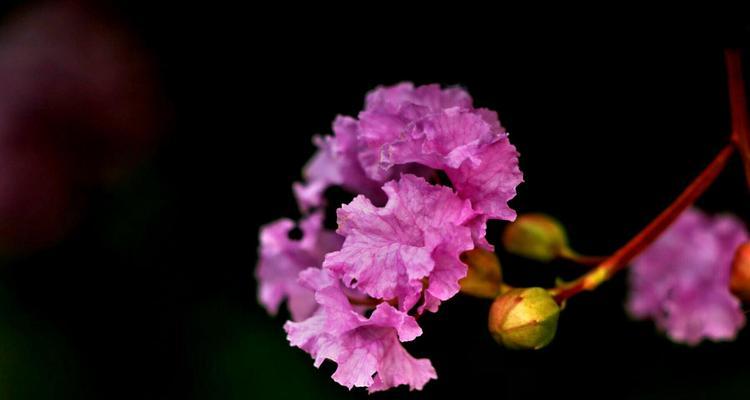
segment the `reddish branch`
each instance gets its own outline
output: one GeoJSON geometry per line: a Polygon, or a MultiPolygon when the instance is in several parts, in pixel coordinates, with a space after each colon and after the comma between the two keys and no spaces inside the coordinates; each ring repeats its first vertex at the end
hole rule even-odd
{"type": "Polygon", "coordinates": [[[559,303],[584,290],[592,290],[628,264],[637,255],[657,239],[662,232],[671,225],[680,214],[697,200],[714,181],[725,167],[735,148],[731,144],[724,147],[715,158],[680,195],[677,199],[640,232],[622,247],[595,268],[580,278],[570,283],[564,284],[551,291],[559,303]]]}
{"type": "Polygon", "coordinates": [[[750,188],[750,125],[748,122],[747,103],[745,91],[745,85],[742,73],[741,54],[739,50],[733,49],[725,50],[725,59],[727,71],[732,127],[732,140],[737,146],[742,157],[743,164],[748,185],[750,188]]]}
{"type": "Polygon", "coordinates": [[[750,187],[750,124],[748,120],[747,103],[742,72],[740,52],[736,50],[726,50],[725,55],[727,70],[732,125],[731,144],[724,147],[716,157],[680,195],[677,199],[640,232],[622,247],[592,270],[577,280],[554,288],[551,292],[559,304],[578,293],[587,290],[592,290],[608,279],[618,271],[624,268],[641,252],[657,239],[675,220],[684,210],[695,202],[714,181],[725,167],[735,148],[739,150],[742,157],[748,183],[750,187]]]}

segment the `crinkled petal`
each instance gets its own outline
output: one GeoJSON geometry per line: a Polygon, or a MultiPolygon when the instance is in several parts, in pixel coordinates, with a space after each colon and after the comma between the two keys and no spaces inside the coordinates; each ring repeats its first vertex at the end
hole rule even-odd
{"type": "MultiPolygon", "coordinates": [[[[398,167],[409,164],[418,164],[446,172],[458,194],[462,198],[471,200],[476,210],[491,219],[515,220],[516,212],[507,205],[515,195],[517,186],[524,180],[518,165],[518,152],[510,142],[494,111],[472,108],[470,97],[460,90],[448,93],[435,84],[417,88],[409,84],[402,84],[393,87],[379,88],[368,95],[366,110],[359,114],[361,146],[359,160],[366,174],[374,180],[384,181],[398,175],[398,167]]],[[[482,237],[475,237],[478,246],[486,247],[482,237]]]]}
{"type": "MultiPolygon", "coordinates": [[[[292,346],[298,347],[312,355],[315,359],[320,347],[320,336],[325,330],[327,319],[326,314],[321,310],[319,310],[311,316],[300,322],[295,322],[289,321],[285,323],[284,328],[287,333],[287,338],[292,346]]],[[[321,360],[315,363],[317,368],[323,360],[321,360]]]]}
{"type": "MultiPolygon", "coordinates": [[[[354,386],[359,387],[369,387],[374,382],[372,377],[377,371],[378,363],[378,359],[375,354],[378,350],[376,345],[368,345],[370,346],[355,347],[349,351],[339,353],[337,360],[338,366],[332,377],[336,382],[350,389],[354,386]]],[[[347,341],[354,341],[351,338],[347,341]]]]}
{"type": "Polygon", "coordinates": [[[741,308],[740,301],[731,295],[724,286],[703,290],[699,293],[680,293],[678,297],[674,297],[665,302],[664,307],[665,313],[656,318],[661,329],[665,330],[674,341],[695,345],[705,338],[716,341],[734,340],[739,329],[745,324],[745,318],[741,308]]]}
{"type": "Polygon", "coordinates": [[[322,205],[324,190],[333,185],[338,185],[351,192],[364,194],[376,201],[384,200],[384,195],[380,189],[380,183],[367,177],[359,161],[359,122],[350,117],[338,116],[333,123],[334,136],[315,137],[314,142],[318,148],[317,152],[304,168],[304,175],[306,183],[295,183],[293,189],[301,209],[305,210],[322,205]]]}
{"type": "Polygon", "coordinates": [[[289,239],[289,232],[296,226],[291,220],[282,219],[261,228],[260,237],[259,260],[255,274],[259,284],[258,293],[259,301],[269,313],[276,314],[281,303],[287,299],[289,310],[294,320],[300,320],[308,317],[317,307],[312,291],[300,285],[298,281],[298,274],[307,267],[320,266],[326,253],[340,248],[343,238],[333,232],[327,231],[322,226],[323,214],[315,213],[304,219],[300,224],[303,236],[300,240],[289,239]]]}
{"type": "Polygon", "coordinates": [[[436,313],[441,302],[449,299],[459,292],[460,288],[459,281],[466,276],[468,268],[459,258],[461,253],[471,249],[453,246],[454,243],[461,243],[461,240],[447,241],[446,244],[438,247],[433,252],[433,256],[436,261],[436,266],[429,278],[429,282],[424,294],[424,301],[420,307],[419,312],[422,313],[425,309],[436,313]]]}
{"type": "MultiPolygon", "coordinates": [[[[437,84],[421,86],[416,88],[411,83],[407,82],[388,87],[379,87],[367,94],[365,110],[359,114],[361,147],[359,157],[360,162],[368,177],[383,182],[393,177],[396,171],[391,170],[394,163],[390,158],[391,151],[387,148],[392,144],[408,139],[407,131],[412,124],[431,114],[438,113],[445,109],[472,109],[472,99],[466,91],[460,88],[441,89],[437,84]]],[[[460,158],[461,150],[456,150],[455,158],[460,158]]]]}
{"type": "Polygon", "coordinates": [[[341,250],[327,255],[323,266],[340,275],[347,286],[357,289],[377,299],[399,299],[400,308],[405,311],[412,307],[418,298],[423,286],[422,280],[429,277],[436,263],[433,251],[440,246],[454,250],[457,264],[442,258],[440,269],[460,268],[458,275],[465,272],[465,266],[458,261],[459,252],[473,248],[470,229],[463,225],[476,215],[469,201],[463,200],[447,187],[430,185],[424,179],[410,175],[403,175],[400,180],[386,183],[382,189],[388,194],[388,203],[382,208],[374,207],[363,195],[338,210],[339,233],[346,238],[341,250]]]}
{"type": "Polygon", "coordinates": [[[385,344],[383,355],[380,361],[378,372],[368,390],[371,393],[384,390],[401,385],[408,385],[411,390],[421,390],[428,381],[432,379],[437,379],[437,375],[431,363],[428,359],[415,359],[396,341],[392,339],[385,344]]]}
{"type": "Polygon", "coordinates": [[[421,119],[409,124],[404,135],[399,140],[384,146],[381,166],[386,169],[395,164],[402,164],[413,162],[423,164],[435,169],[458,168],[466,161],[477,166],[480,162],[476,155],[482,147],[501,139],[506,135],[499,123],[496,114],[488,111],[481,113],[474,110],[453,107],[430,114],[421,119]]]}
{"type": "Polygon", "coordinates": [[[405,313],[400,311],[386,303],[380,303],[373,312],[369,319],[368,324],[376,326],[386,326],[394,328],[401,342],[410,341],[421,335],[422,331],[414,318],[405,313]]]}
{"type": "Polygon", "coordinates": [[[436,111],[446,108],[456,107],[467,108],[472,108],[472,98],[465,90],[459,87],[453,87],[441,89],[440,85],[436,84],[425,85],[415,88],[411,82],[403,82],[392,86],[380,86],[370,92],[366,95],[365,110],[381,110],[393,113],[397,113],[407,106],[414,105],[427,108],[425,112],[436,111]]]}
{"type": "Polygon", "coordinates": [[[368,177],[374,180],[384,182],[393,176],[394,171],[390,170],[392,163],[384,160],[383,153],[385,146],[402,138],[409,119],[400,115],[379,111],[364,111],[358,115],[361,129],[360,138],[362,146],[358,154],[360,164],[368,177]]]}
{"type": "Polygon", "coordinates": [[[291,345],[301,348],[312,356],[316,367],[320,366],[325,359],[338,363],[332,378],[338,383],[349,388],[355,387],[370,387],[374,391],[405,384],[414,389],[421,389],[428,380],[436,377],[429,360],[412,358],[401,345],[400,341],[412,340],[423,333],[414,318],[386,303],[379,304],[368,318],[358,312],[347,300],[344,290],[336,276],[330,270],[311,268],[300,273],[300,281],[309,288],[315,289],[315,295],[321,306],[312,316],[301,322],[288,321],[284,327],[291,345]]]}
{"type": "Polygon", "coordinates": [[[314,208],[319,207],[323,204],[325,190],[332,184],[330,182],[322,180],[315,180],[307,183],[295,182],[292,187],[293,192],[300,210],[306,211],[314,208]]]}
{"type": "Polygon", "coordinates": [[[516,188],[524,179],[518,165],[518,153],[506,136],[499,140],[484,147],[475,154],[478,164],[464,162],[458,169],[447,169],[446,172],[460,197],[470,200],[477,211],[493,219],[515,220],[516,213],[507,203],[516,196],[516,188]]]}

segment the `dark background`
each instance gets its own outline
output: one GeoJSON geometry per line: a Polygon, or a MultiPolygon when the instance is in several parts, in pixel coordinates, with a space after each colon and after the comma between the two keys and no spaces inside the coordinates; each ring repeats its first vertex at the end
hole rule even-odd
{"type": "MultiPolygon", "coordinates": [[[[478,105],[496,110],[520,152],[525,181],[512,205],[519,212],[543,211],[559,217],[569,230],[573,246],[582,252],[602,255],[617,248],[667,205],[728,140],[729,120],[722,45],[745,45],[746,24],[696,32],[694,27],[663,27],[653,32],[636,23],[553,24],[508,26],[509,18],[445,10],[439,16],[405,15],[400,10],[354,11],[349,16],[309,19],[313,11],[323,14],[328,10],[248,10],[232,3],[181,4],[122,1],[108,8],[125,21],[157,60],[162,82],[173,109],[171,128],[155,155],[118,184],[96,190],[80,226],[55,247],[22,256],[5,256],[0,274],[0,397],[14,399],[186,399],[365,398],[364,390],[347,391],[328,378],[335,368],[329,362],[317,371],[308,355],[287,345],[282,327],[287,315],[270,317],[256,304],[254,273],[258,226],[283,216],[299,217],[290,189],[314,148],[310,140],[315,133],[328,133],[335,114],[357,115],[366,92],[377,85],[400,82],[459,84],[467,88],[478,105]],[[542,38],[521,45],[517,38],[542,38]]],[[[595,291],[572,299],[562,314],[557,337],[548,348],[535,352],[512,352],[496,346],[485,328],[489,301],[457,296],[442,306],[440,312],[420,320],[425,334],[406,346],[415,356],[431,358],[440,379],[411,394],[403,387],[372,398],[486,397],[512,399],[558,396],[641,399],[660,398],[747,398],[750,393],[750,333],[743,331],[735,343],[706,343],[694,348],[673,344],[656,332],[651,322],[632,322],[625,313],[626,273],[595,291]]],[[[736,158],[699,205],[710,212],[731,211],[750,222],[750,207],[740,164],[736,158]]],[[[556,276],[572,278],[584,270],[565,263],[542,265],[501,253],[505,276],[511,285],[551,286],[556,276]]],[[[497,244],[503,223],[491,224],[489,239],[497,244]]],[[[19,5],[17,1],[0,7],[0,20],[19,5]]]]}

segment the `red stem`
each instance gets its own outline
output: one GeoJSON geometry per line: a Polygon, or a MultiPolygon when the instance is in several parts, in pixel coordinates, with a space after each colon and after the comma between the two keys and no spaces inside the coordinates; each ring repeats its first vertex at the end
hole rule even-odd
{"type": "Polygon", "coordinates": [[[735,148],[732,144],[727,144],[718,154],[715,158],[675,200],[640,232],[622,247],[595,268],[580,278],[570,283],[562,285],[550,291],[557,301],[561,303],[572,296],[585,290],[592,290],[624,267],[637,255],[657,239],[662,232],[669,227],[682,212],[696,201],[714,181],[725,167],[735,148]]]}
{"type": "Polygon", "coordinates": [[[750,188],[750,124],[748,120],[747,104],[744,81],[742,72],[741,53],[739,49],[727,49],[725,52],[725,58],[728,84],[732,126],[732,139],[736,144],[742,158],[746,179],[750,188]]]}
{"type": "Polygon", "coordinates": [[[747,103],[741,63],[741,52],[735,49],[727,49],[725,53],[729,92],[732,127],[731,144],[724,147],[716,157],[670,206],[661,213],[638,234],[612,255],[582,277],[570,283],[559,286],[550,291],[559,303],[585,290],[592,290],[620,270],[626,267],[630,261],[659,237],[662,232],[671,225],[678,216],[701,196],[724,168],[736,147],[741,154],[748,184],[750,187],[750,124],[748,120],[747,103]]]}

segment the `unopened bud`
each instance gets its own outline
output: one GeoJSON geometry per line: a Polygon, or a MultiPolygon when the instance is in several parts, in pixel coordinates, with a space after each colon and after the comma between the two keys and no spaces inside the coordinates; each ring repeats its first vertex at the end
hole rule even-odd
{"type": "Polygon", "coordinates": [[[466,277],[459,281],[462,292],[473,296],[492,299],[496,297],[499,293],[502,280],[502,274],[499,260],[494,253],[480,248],[477,248],[461,254],[461,259],[468,267],[468,271],[466,277]]]}
{"type": "Polygon", "coordinates": [[[742,300],[746,301],[750,301],[750,242],[746,242],[737,249],[733,262],[730,278],[730,289],[732,293],[742,300]]]}
{"type": "Polygon", "coordinates": [[[489,318],[489,330],[497,342],[510,349],[538,349],[542,348],[551,342],[555,336],[560,309],[558,305],[549,293],[542,288],[534,287],[535,288],[513,289],[496,298],[490,309],[489,318]]]}
{"type": "Polygon", "coordinates": [[[544,214],[526,214],[520,216],[505,229],[502,239],[504,247],[511,253],[539,261],[548,262],[570,251],[565,230],[561,223],[552,217],[544,214]]]}

